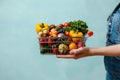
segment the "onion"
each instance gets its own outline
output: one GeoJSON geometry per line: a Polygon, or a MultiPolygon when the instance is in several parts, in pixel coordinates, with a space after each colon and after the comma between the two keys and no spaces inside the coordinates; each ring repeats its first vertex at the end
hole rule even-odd
{"type": "Polygon", "coordinates": [[[60,33],[59,32],[58,37],[64,37],[66,36],[62,33],[60,33]]]}

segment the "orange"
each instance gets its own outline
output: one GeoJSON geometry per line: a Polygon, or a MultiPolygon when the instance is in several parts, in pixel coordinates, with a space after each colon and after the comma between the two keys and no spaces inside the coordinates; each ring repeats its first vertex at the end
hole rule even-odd
{"type": "Polygon", "coordinates": [[[52,36],[52,32],[49,32],[49,36],[52,36]]]}
{"type": "Polygon", "coordinates": [[[77,49],[77,45],[73,42],[69,44],[69,50],[77,49]]]}
{"type": "Polygon", "coordinates": [[[56,34],[57,36],[58,32],[56,31],[52,31],[52,34],[56,34]]]}
{"type": "Polygon", "coordinates": [[[56,34],[52,34],[53,37],[56,38],[57,38],[57,35],[56,34]]]}

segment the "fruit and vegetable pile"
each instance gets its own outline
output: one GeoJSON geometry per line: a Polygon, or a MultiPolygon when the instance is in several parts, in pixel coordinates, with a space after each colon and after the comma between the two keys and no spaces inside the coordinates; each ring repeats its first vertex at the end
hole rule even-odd
{"type": "Polygon", "coordinates": [[[40,48],[40,53],[43,54],[57,54],[64,55],[69,54],[69,51],[75,49],[82,47],[86,46],[85,45],[85,42],[87,38],[93,35],[93,32],[89,30],[88,31],[88,27],[86,23],[87,22],[85,22],[81,20],[79,20],[75,21],[66,22],[63,24],[59,24],[57,25],[53,24],[49,25],[45,23],[40,23],[36,24],[36,31],[38,35],[39,42],[40,48]]]}

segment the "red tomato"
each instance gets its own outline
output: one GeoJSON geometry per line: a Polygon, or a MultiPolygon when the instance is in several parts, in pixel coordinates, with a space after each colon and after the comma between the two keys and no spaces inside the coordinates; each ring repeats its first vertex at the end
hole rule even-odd
{"type": "Polygon", "coordinates": [[[70,26],[70,23],[69,22],[65,22],[64,25],[66,27],[70,26]]]}
{"type": "Polygon", "coordinates": [[[89,30],[88,33],[87,31],[88,36],[92,36],[93,34],[93,32],[89,30]]]}
{"type": "Polygon", "coordinates": [[[65,25],[62,24],[57,25],[61,28],[65,25]]]}
{"type": "Polygon", "coordinates": [[[69,36],[69,32],[67,30],[65,33],[66,36],[69,36]]]}
{"type": "Polygon", "coordinates": [[[49,27],[54,28],[55,28],[55,25],[53,24],[49,27]]]}

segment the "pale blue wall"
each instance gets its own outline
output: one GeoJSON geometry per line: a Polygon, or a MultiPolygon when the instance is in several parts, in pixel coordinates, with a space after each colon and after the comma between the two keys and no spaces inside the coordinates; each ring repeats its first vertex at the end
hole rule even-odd
{"type": "Polygon", "coordinates": [[[98,47],[105,46],[105,42],[106,38],[105,37],[107,29],[106,23],[106,19],[108,16],[112,11],[117,4],[118,4],[119,0],[0,0],[0,80],[105,80],[105,72],[103,60],[103,57],[91,57],[78,60],[73,60],[59,59],[54,56],[44,56],[39,54],[39,47],[37,37],[35,30],[35,24],[39,22],[45,22],[49,24],[56,23],[54,24],[63,23],[66,21],[76,20],[80,19],[86,21],[89,27],[89,29],[93,30],[95,34],[94,35],[93,37],[89,38],[86,44],[91,47],[98,47]]]}

